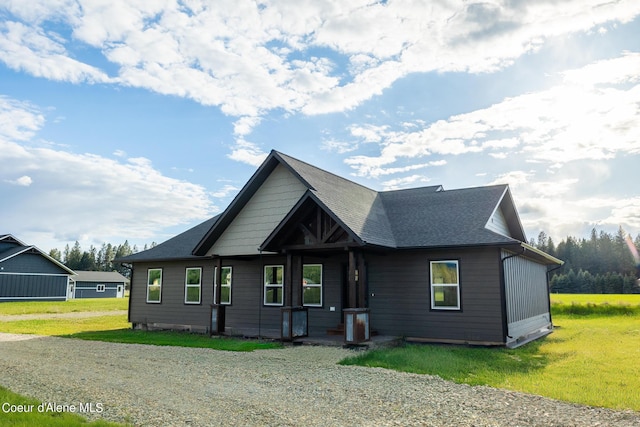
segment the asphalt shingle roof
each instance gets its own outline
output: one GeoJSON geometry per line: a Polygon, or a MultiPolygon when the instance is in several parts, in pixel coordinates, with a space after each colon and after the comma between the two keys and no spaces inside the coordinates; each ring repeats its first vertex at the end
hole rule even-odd
{"type": "Polygon", "coordinates": [[[326,207],[330,210],[363,241],[382,246],[394,246],[394,239],[391,227],[378,192],[288,156],[278,153],[280,157],[308,183],[312,186],[311,190],[326,207]]]}
{"type": "Polygon", "coordinates": [[[506,243],[513,243],[517,240],[489,231],[485,226],[502,197],[507,187],[506,185],[493,186],[441,191],[433,191],[430,187],[383,192],[381,196],[395,236],[397,247],[430,247],[480,245],[506,243]]]}
{"type": "Polygon", "coordinates": [[[129,282],[129,279],[125,277],[119,273],[115,271],[76,271],[76,276],[72,278],[77,282],[81,282],[85,281],[90,282],[98,282],[100,281],[105,282],[120,283],[129,282]]]}
{"type": "MultiPolygon", "coordinates": [[[[237,212],[242,207],[272,170],[274,162],[283,164],[307,186],[310,192],[365,244],[394,248],[442,247],[518,243],[518,240],[498,234],[487,229],[485,225],[502,199],[508,186],[500,185],[443,191],[440,186],[433,186],[402,190],[378,192],[299,160],[273,150],[267,159],[229,207],[237,212]]],[[[217,234],[213,233],[216,222],[224,213],[204,222],[146,251],[131,255],[120,260],[124,262],[198,258],[194,253],[195,248],[211,244],[217,234]]],[[[226,212],[226,216],[233,215],[233,212],[226,212]]]]}
{"type": "Polygon", "coordinates": [[[193,249],[200,240],[213,226],[219,217],[219,214],[166,241],[156,246],[145,251],[140,252],[115,260],[117,262],[131,262],[150,261],[170,259],[181,259],[200,258],[192,254],[193,249]]]}

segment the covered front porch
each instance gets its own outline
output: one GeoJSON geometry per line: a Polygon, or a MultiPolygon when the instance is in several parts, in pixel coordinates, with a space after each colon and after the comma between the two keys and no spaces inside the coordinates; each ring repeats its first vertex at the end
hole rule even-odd
{"type": "MultiPolygon", "coordinates": [[[[366,250],[365,245],[338,220],[310,198],[302,200],[300,204],[269,236],[260,247],[260,263],[263,269],[260,311],[269,311],[272,320],[275,309],[279,310],[278,330],[274,330],[272,321],[267,330],[259,320],[257,335],[263,336],[276,334],[283,341],[292,341],[312,336],[323,336],[322,340],[331,342],[341,339],[343,343],[357,344],[371,340],[370,313],[368,308],[366,250]]],[[[212,334],[222,334],[225,330],[225,308],[217,299],[212,306],[212,334]]],[[[216,296],[221,295],[222,277],[216,277],[216,296]]],[[[221,272],[224,261],[218,257],[216,271],[221,272]]]]}

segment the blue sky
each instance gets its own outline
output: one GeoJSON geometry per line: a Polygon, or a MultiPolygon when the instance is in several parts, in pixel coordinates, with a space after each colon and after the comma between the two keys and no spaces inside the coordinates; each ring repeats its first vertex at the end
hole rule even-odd
{"type": "Polygon", "coordinates": [[[161,242],[223,210],[272,148],[379,190],[441,184],[447,189],[509,183],[529,239],[543,230],[557,241],[569,235],[586,236],[593,227],[614,233],[621,227],[636,237],[640,229],[640,2],[621,0],[439,2],[403,1],[235,1],[33,0],[28,2],[0,0],[0,233],[9,233],[46,251],[79,241],[83,247],[128,241],[141,247],[146,243],[161,242]]]}

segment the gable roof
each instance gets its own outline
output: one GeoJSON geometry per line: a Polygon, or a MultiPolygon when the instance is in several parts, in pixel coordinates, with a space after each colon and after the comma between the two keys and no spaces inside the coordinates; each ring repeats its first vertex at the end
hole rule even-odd
{"type": "Polygon", "coordinates": [[[116,271],[76,271],[76,276],[72,279],[76,282],[99,282],[122,283],[129,282],[129,279],[122,275],[116,271]]]}
{"type": "Polygon", "coordinates": [[[123,262],[180,258],[185,259],[204,256],[278,165],[282,165],[308,189],[298,202],[264,243],[268,243],[286,223],[295,217],[295,211],[311,200],[337,220],[359,245],[392,248],[416,248],[491,245],[517,245],[527,241],[507,184],[444,191],[440,185],[410,189],[379,192],[274,150],[267,157],[223,213],[149,250],[123,258],[123,262]],[[498,208],[503,212],[511,237],[490,230],[485,226],[498,208]]]}
{"type": "Polygon", "coordinates": [[[0,253],[0,263],[7,261],[7,260],[25,253],[31,253],[39,255],[46,259],[48,261],[54,264],[66,272],[71,275],[75,275],[75,272],[57,260],[53,258],[35,246],[31,245],[30,246],[25,244],[10,234],[4,234],[0,236],[0,241],[7,241],[18,244],[14,247],[1,252],[0,253]]]}
{"type": "Polygon", "coordinates": [[[4,240],[9,242],[16,243],[22,246],[28,246],[14,236],[10,234],[3,234],[1,235],[0,236],[0,241],[2,241],[4,240]]]}
{"type": "Polygon", "coordinates": [[[406,248],[429,247],[462,246],[518,243],[519,240],[496,233],[485,228],[486,223],[502,199],[503,195],[507,189],[506,185],[491,186],[461,189],[434,191],[428,187],[384,192],[381,194],[387,214],[392,225],[397,247],[406,248]]]}
{"type": "Polygon", "coordinates": [[[310,190],[320,203],[330,211],[354,234],[364,243],[373,244],[381,246],[394,246],[394,238],[389,220],[378,192],[346,179],[281,153],[276,154],[303,179],[312,186],[310,190]]]}

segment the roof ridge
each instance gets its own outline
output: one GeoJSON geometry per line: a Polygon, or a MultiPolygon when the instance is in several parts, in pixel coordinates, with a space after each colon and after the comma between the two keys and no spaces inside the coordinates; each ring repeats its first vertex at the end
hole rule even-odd
{"type": "Polygon", "coordinates": [[[369,191],[376,193],[380,193],[380,191],[375,190],[365,185],[344,177],[332,172],[309,163],[276,150],[271,150],[276,154],[283,160],[291,159],[292,160],[303,164],[306,166],[322,172],[326,174],[330,175],[342,181],[348,182],[363,188],[369,191]]]}

